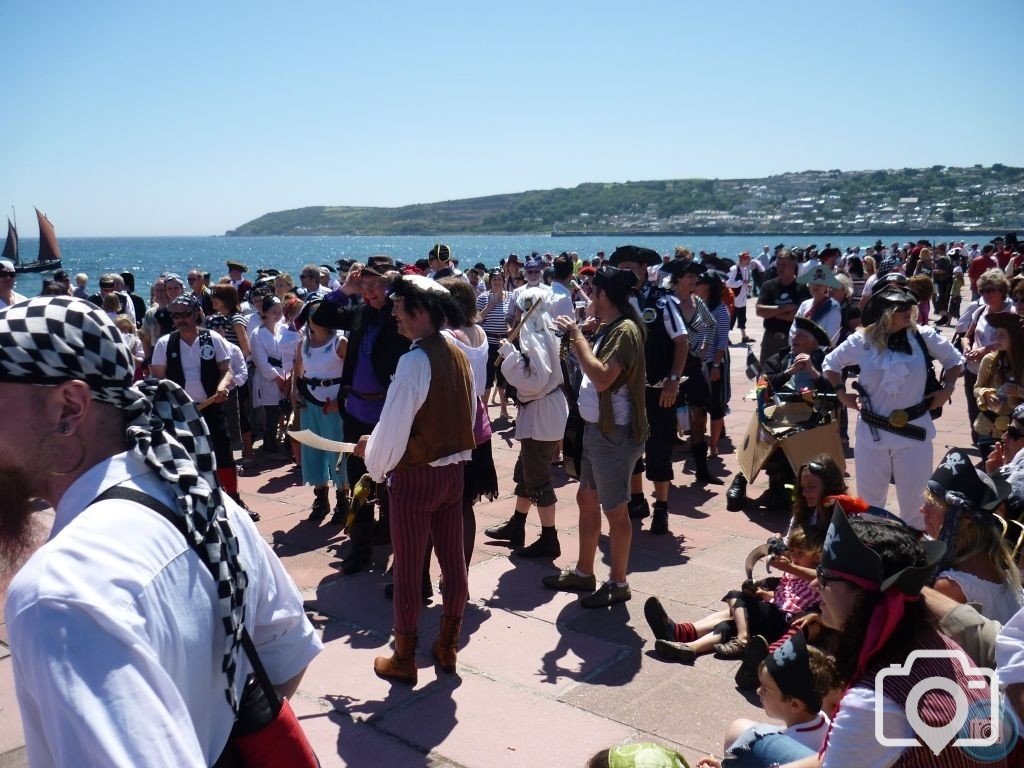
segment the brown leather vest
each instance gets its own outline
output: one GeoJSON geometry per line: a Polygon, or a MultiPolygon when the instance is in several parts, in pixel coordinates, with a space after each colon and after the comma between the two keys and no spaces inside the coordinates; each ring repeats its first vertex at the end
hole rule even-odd
{"type": "Polygon", "coordinates": [[[430,362],[431,378],[426,400],[414,417],[407,449],[398,465],[399,469],[428,463],[449,455],[475,448],[471,403],[472,383],[470,366],[464,353],[445,339],[441,334],[436,333],[421,340],[418,347],[426,353],[430,362]]]}

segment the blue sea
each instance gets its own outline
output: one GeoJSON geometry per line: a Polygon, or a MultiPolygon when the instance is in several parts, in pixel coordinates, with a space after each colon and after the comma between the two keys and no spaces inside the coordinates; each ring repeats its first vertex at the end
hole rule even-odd
{"type": "MultiPolygon", "coordinates": [[[[557,237],[538,235],[504,236],[478,235],[375,237],[371,236],[261,237],[172,237],[60,238],[64,268],[70,273],[84,272],[90,277],[89,287],[95,290],[100,273],[130,271],[135,274],[140,294],[161,271],[185,272],[195,267],[211,273],[214,281],[226,274],[225,261],[230,258],[247,264],[253,277],[258,267],[275,267],[296,276],[305,263],[332,264],[342,258],[365,260],[369,255],[385,253],[408,263],[424,257],[436,241],[448,243],[463,270],[479,262],[492,267],[509,254],[529,255],[532,251],[556,253],[572,250],[587,258],[602,250],[609,254],[619,245],[629,243],[648,247],[669,255],[678,244],[695,251],[715,252],[729,258],[744,250],[757,254],[765,244],[772,246],[781,242],[789,246],[817,244],[820,249],[827,242],[840,248],[872,245],[877,237],[865,235],[798,235],[747,236],[690,236],[640,235],[557,237]]],[[[924,237],[934,241],[967,238],[969,242],[987,242],[994,234],[973,233],[969,236],[888,234],[880,236],[884,243],[915,241],[924,237]]],[[[19,274],[17,291],[26,295],[36,295],[48,273],[19,274]]],[[[23,260],[33,259],[38,249],[38,240],[21,239],[20,249],[23,260]]]]}

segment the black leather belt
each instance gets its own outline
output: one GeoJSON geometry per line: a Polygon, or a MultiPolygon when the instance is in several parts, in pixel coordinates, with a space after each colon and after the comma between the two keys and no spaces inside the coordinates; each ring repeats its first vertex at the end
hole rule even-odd
{"type": "Polygon", "coordinates": [[[896,409],[886,416],[862,409],[860,412],[861,416],[869,425],[885,431],[919,441],[924,441],[927,433],[923,427],[909,423],[913,420],[922,416],[929,411],[929,404],[927,400],[922,400],[921,402],[906,409],[896,409]]]}
{"type": "Polygon", "coordinates": [[[317,379],[305,377],[301,377],[301,381],[305,383],[309,387],[314,387],[325,388],[340,384],[342,378],[340,377],[325,379],[317,379]]]}

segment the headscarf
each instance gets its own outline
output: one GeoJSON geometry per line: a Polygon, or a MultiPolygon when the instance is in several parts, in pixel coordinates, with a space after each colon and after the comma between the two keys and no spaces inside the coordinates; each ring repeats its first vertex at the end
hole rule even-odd
{"type": "Polygon", "coordinates": [[[168,380],[148,379],[132,386],[135,360],[107,314],[86,300],[63,297],[37,297],[0,310],[0,382],[54,386],[73,379],[87,383],[94,401],[118,407],[125,413],[126,439],[130,452],[151,467],[172,490],[176,501],[175,509],[190,545],[197,549],[217,580],[218,603],[226,634],[222,667],[227,679],[226,697],[234,712],[239,708],[234,683],[245,617],[244,593],[249,579],[239,558],[239,542],[230,528],[216,476],[216,464],[209,430],[194,403],[180,386],[168,380]]]}

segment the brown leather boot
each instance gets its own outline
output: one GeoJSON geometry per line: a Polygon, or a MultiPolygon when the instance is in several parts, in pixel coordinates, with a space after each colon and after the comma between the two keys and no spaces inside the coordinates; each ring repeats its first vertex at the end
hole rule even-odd
{"type": "Polygon", "coordinates": [[[432,654],[444,671],[453,674],[456,670],[456,660],[458,644],[462,621],[462,617],[456,618],[443,615],[438,636],[432,648],[432,654]]]}
{"type": "Polygon", "coordinates": [[[415,653],[417,641],[417,633],[395,633],[395,648],[391,657],[376,657],[374,663],[374,671],[380,678],[391,679],[415,685],[417,681],[417,669],[415,661],[415,653]]]}

